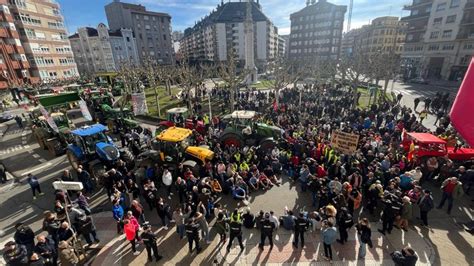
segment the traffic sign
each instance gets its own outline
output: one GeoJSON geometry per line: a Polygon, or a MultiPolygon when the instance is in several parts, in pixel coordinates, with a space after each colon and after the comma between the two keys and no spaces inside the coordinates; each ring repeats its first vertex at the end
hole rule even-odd
{"type": "Polygon", "coordinates": [[[59,190],[64,190],[79,191],[83,189],[83,184],[80,182],[75,182],[65,181],[67,182],[61,181],[54,181],[53,184],[54,189],[59,190]]]}

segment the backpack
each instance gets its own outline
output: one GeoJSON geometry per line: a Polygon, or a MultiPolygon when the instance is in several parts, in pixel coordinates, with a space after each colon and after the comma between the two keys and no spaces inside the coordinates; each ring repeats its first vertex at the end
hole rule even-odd
{"type": "Polygon", "coordinates": [[[347,228],[351,228],[354,224],[352,215],[350,213],[346,212],[343,218],[345,220],[343,220],[346,227],[347,228]]]}

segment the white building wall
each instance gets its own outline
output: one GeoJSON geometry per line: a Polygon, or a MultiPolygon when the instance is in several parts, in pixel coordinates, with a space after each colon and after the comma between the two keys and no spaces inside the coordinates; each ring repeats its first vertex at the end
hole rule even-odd
{"type": "Polygon", "coordinates": [[[234,48],[236,48],[238,52],[237,54],[240,61],[241,60],[245,60],[245,24],[243,23],[238,23],[235,28],[237,31],[233,36],[237,38],[234,40],[234,48]]]}
{"type": "Polygon", "coordinates": [[[223,23],[217,23],[216,26],[216,39],[218,55],[218,60],[223,61],[227,60],[227,49],[226,30],[226,25],[223,23]]]}
{"type": "Polygon", "coordinates": [[[266,60],[267,58],[267,25],[266,21],[261,21],[256,23],[256,35],[255,33],[257,49],[256,50],[256,56],[255,54],[256,59],[261,60],[266,60]]]}

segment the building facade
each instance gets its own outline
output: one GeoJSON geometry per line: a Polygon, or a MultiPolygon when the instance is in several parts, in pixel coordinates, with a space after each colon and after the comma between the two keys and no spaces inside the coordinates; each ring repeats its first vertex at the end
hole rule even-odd
{"type": "Polygon", "coordinates": [[[310,57],[318,57],[322,59],[335,59],[339,58],[344,20],[344,17],[348,6],[331,4],[325,0],[316,1],[312,0],[307,2],[307,6],[299,11],[290,15],[291,25],[291,30],[289,48],[289,59],[300,59],[310,57]]]}
{"type": "Polygon", "coordinates": [[[404,76],[408,78],[417,77],[422,77],[430,79],[459,80],[463,76],[467,67],[469,55],[472,55],[472,40],[474,40],[474,36],[472,12],[473,6],[472,1],[464,0],[413,0],[412,4],[404,7],[410,11],[410,15],[401,19],[408,22],[406,38],[406,44],[402,54],[404,70],[404,76]]]}
{"type": "Polygon", "coordinates": [[[278,43],[277,50],[277,56],[281,58],[287,57],[286,56],[286,40],[284,36],[280,35],[278,35],[277,38],[278,43]]]}
{"type": "Polygon", "coordinates": [[[59,4],[52,0],[10,0],[9,5],[10,11],[14,17],[15,25],[19,33],[19,40],[24,49],[26,57],[31,66],[31,73],[33,77],[38,77],[44,82],[59,79],[64,79],[77,77],[78,73],[74,58],[67,35],[67,31],[64,25],[64,20],[61,14],[59,4]]]}
{"type": "Polygon", "coordinates": [[[0,0],[0,17],[3,22],[0,26],[0,89],[4,89],[18,87],[26,83],[35,83],[39,81],[39,79],[32,78],[30,74],[30,66],[28,62],[23,48],[19,39],[19,34],[16,28],[12,14],[7,4],[8,4],[7,0],[0,0]]]}
{"type": "Polygon", "coordinates": [[[390,53],[401,54],[403,50],[403,46],[405,41],[405,37],[406,23],[400,21],[398,17],[388,16],[376,18],[369,25],[363,26],[354,37],[354,49],[357,49],[369,55],[377,53],[390,53]]]}
{"type": "Polygon", "coordinates": [[[180,51],[186,60],[197,61],[205,61],[216,62],[228,60],[227,59],[232,50],[237,59],[241,61],[245,61],[245,22],[247,11],[247,4],[250,4],[250,12],[252,17],[254,41],[254,57],[256,66],[259,70],[263,70],[267,62],[272,60],[278,55],[278,30],[268,18],[264,14],[261,6],[258,1],[248,0],[250,3],[246,1],[240,2],[221,2],[214,11],[197,23],[192,27],[185,30],[183,39],[181,40],[180,51]]]}
{"type": "Polygon", "coordinates": [[[140,61],[151,59],[163,64],[173,64],[175,60],[174,57],[174,51],[171,34],[171,16],[165,13],[147,11],[144,6],[120,2],[119,0],[114,0],[113,2],[105,6],[106,14],[109,26],[112,31],[116,31],[125,28],[131,29],[135,35],[140,61]]]}
{"type": "Polygon", "coordinates": [[[91,75],[102,72],[114,72],[120,69],[120,62],[129,62],[138,64],[138,53],[133,32],[129,29],[122,29],[115,31],[109,31],[106,25],[101,22],[96,29],[88,27],[83,28],[79,28],[77,33],[69,37],[69,38],[80,75],[91,75]]]}

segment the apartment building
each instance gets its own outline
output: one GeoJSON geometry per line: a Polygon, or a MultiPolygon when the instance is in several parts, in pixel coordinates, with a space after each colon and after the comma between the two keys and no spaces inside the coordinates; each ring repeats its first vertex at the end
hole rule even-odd
{"type": "Polygon", "coordinates": [[[307,5],[301,10],[290,15],[291,25],[291,30],[289,48],[289,59],[299,59],[311,57],[318,57],[322,59],[336,59],[339,57],[343,30],[344,18],[347,8],[345,5],[337,5],[330,3],[325,0],[318,0],[307,1],[307,5]]]}
{"type": "Polygon", "coordinates": [[[122,62],[130,62],[135,64],[139,63],[137,47],[131,29],[122,29],[115,31],[110,31],[105,24],[100,23],[96,29],[89,27],[79,28],[77,33],[69,37],[77,66],[80,74],[93,74],[103,72],[114,72],[119,70],[122,62]]]}
{"type": "Polygon", "coordinates": [[[10,0],[9,5],[10,11],[14,18],[14,22],[19,34],[19,40],[24,49],[26,57],[31,66],[31,73],[33,77],[37,77],[46,82],[57,79],[65,79],[79,76],[67,35],[67,31],[64,25],[64,20],[61,14],[59,5],[56,1],[50,0],[10,0]]]}
{"type": "Polygon", "coordinates": [[[243,63],[245,60],[245,23],[247,11],[247,5],[250,4],[251,19],[254,26],[253,34],[254,38],[254,55],[255,63],[258,69],[264,69],[267,62],[274,59],[278,54],[278,30],[264,13],[259,1],[247,0],[248,1],[230,2],[226,2],[222,1],[215,10],[191,27],[185,30],[183,39],[181,41],[180,51],[186,60],[197,61],[210,61],[214,62],[227,60],[229,54],[233,50],[235,57],[243,63]]]}
{"type": "Polygon", "coordinates": [[[171,34],[171,17],[169,14],[150,11],[146,10],[145,6],[120,2],[119,0],[114,0],[113,2],[105,6],[105,10],[109,26],[112,31],[116,31],[124,28],[131,29],[136,39],[140,61],[151,59],[163,64],[174,64],[174,49],[171,34]]]}
{"type": "Polygon", "coordinates": [[[14,24],[14,20],[10,10],[7,4],[8,4],[7,0],[0,0],[0,18],[3,22],[0,26],[0,90],[3,89],[18,87],[26,83],[36,83],[40,80],[30,77],[30,65],[27,60],[24,50],[19,39],[19,34],[14,24]]]}
{"type": "Polygon", "coordinates": [[[410,15],[401,19],[408,23],[406,37],[406,44],[402,54],[404,71],[404,75],[409,78],[419,76],[430,79],[457,80],[463,76],[466,68],[466,61],[472,50],[469,45],[471,44],[474,36],[472,13],[472,1],[464,0],[413,0],[412,4],[404,7],[410,11],[410,15]]]}

